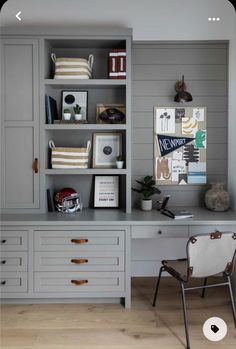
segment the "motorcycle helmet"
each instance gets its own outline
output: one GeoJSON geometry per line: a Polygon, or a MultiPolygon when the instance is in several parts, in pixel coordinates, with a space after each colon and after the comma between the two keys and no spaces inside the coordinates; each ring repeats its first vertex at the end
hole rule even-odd
{"type": "Polygon", "coordinates": [[[57,209],[59,212],[68,213],[73,213],[82,211],[82,205],[80,197],[78,193],[72,188],[65,188],[56,193],[55,198],[55,205],[57,209]]]}

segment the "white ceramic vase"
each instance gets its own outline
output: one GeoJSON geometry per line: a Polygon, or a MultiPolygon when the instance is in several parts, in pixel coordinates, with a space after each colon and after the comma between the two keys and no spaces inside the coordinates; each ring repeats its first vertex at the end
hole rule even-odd
{"type": "Polygon", "coordinates": [[[152,199],[146,199],[148,200],[142,199],[141,202],[141,209],[144,211],[148,211],[152,210],[152,199]]]}
{"type": "Polygon", "coordinates": [[[75,117],[76,122],[77,121],[81,121],[82,119],[82,114],[76,114],[74,115],[75,117]]]}
{"type": "Polygon", "coordinates": [[[69,121],[71,118],[71,113],[63,113],[63,118],[64,120],[69,121]]]}
{"type": "Polygon", "coordinates": [[[117,169],[122,169],[124,165],[124,161],[116,161],[117,169]]]}

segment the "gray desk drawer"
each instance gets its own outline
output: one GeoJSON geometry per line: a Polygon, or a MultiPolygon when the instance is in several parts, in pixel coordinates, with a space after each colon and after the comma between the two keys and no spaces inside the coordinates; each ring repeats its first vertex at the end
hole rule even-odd
{"type": "Polygon", "coordinates": [[[229,231],[236,232],[236,226],[234,225],[219,225],[215,224],[217,225],[203,225],[193,226],[189,226],[189,236],[195,235],[198,234],[210,233],[215,231],[218,230],[223,232],[225,231],[229,231]]]}
{"type": "Polygon", "coordinates": [[[73,292],[77,294],[84,293],[94,292],[95,295],[100,292],[109,292],[124,291],[124,273],[120,272],[42,272],[35,272],[34,277],[34,290],[37,292],[73,292]]]}
{"type": "Polygon", "coordinates": [[[0,241],[1,251],[27,251],[27,242],[28,232],[26,231],[3,230],[2,230],[1,233],[1,237],[0,241]]]}
{"type": "Polygon", "coordinates": [[[124,271],[124,255],[123,251],[95,251],[83,251],[78,253],[76,252],[35,252],[34,267],[36,271],[124,271]]]}
{"type": "Polygon", "coordinates": [[[131,237],[136,239],[141,238],[141,239],[150,238],[173,238],[188,237],[188,227],[186,226],[168,226],[162,225],[164,226],[158,226],[158,224],[156,225],[137,225],[132,226],[132,230],[131,237]]]}
{"type": "Polygon", "coordinates": [[[1,275],[0,287],[1,293],[12,292],[16,292],[14,293],[21,292],[27,292],[27,273],[25,272],[10,272],[4,273],[4,271],[1,275]]]}
{"type": "Polygon", "coordinates": [[[0,265],[0,270],[3,271],[27,271],[27,252],[1,252],[0,265]]]}
{"type": "Polygon", "coordinates": [[[34,247],[36,251],[87,251],[89,250],[102,251],[124,250],[124,231],[103,231],[98,229],[96,230],[91,230],[89,231],[81,229],[82,230],[61,231],[57,230],[53,231],[34,231],[34,247]]]}

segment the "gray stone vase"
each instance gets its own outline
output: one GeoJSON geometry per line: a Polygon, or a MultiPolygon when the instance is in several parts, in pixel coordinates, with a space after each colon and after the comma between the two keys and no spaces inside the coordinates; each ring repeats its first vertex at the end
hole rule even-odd
{"type": "Polygon", "coordinates": [[[213,183],[212,185],[211,183],[211,188],[206,192],[205,197],[205,204],[208,209],[212,211],[222,212],[228,210],[230,205],[230,199],[229,194],[225,189],[224,191],[224,187],[223,183],[213,183]]]}

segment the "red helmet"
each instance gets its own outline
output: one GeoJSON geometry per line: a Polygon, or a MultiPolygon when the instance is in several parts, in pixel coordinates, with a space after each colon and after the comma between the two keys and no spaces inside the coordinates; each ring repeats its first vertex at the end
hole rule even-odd
{"type": "Polygon", "coordinates": [[[65,188],[55,194],[55,205],[58,211],[66,213],[74,213],[82,210],[82,205],[79,194],[72,188],[65,188]]]}

